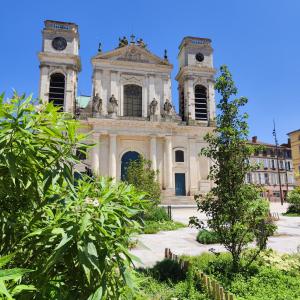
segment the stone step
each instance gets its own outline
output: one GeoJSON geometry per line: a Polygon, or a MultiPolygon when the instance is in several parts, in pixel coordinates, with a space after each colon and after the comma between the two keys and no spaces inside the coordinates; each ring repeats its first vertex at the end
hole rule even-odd
{"type": "Polygon", "coordinates": [[[161,202],[162,205],[196,205],[196,203],[193,196],[164,196],[161,202]]]}

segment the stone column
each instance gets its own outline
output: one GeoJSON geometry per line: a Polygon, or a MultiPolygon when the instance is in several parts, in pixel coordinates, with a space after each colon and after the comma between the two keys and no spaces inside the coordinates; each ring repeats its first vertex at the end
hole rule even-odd
{"type": "Polygon", "coordinates": [[[43,101],[41,102],[46,103],[50,100],[48,98],[49,92],[49,86],[50,82],[49,71],[49,66],[45,65],[40,65],[40,79],[39,94],[39,98],[43,101]]]}
{"type": "Polygon", "coordinates": [[[97,176],[100,174],[100,133],[93,133],[92,135],[93,139],[92,143],[95,144],[91,152],[92,156],[91,159],[91,164],[93,173],[97,176]]]}
{"type": "Polygon", "coordinates": [[[189,183],[189,189],[192,194],[194,194],[196,191],[197,193],[198,185],[197,187],[198,179],[198,166],[197,155],[198,155],[196,147],[196,143],[195,138],[191,137],[188,138],[189,144],[189,150],[188,157],[185,159],[189,159],[189,176],[190,174],[189,183]]]}
{"type": "Polygon", "coordinates": [[[156,142],[156,138],[155,136],[151,136],[150,139],[150,157],[152,164],[152,166],[153,170],[157,170],[157,155],[156,142]]]}
{"type": "Polygon", "coordinates": [[[211,120],[215,120],[216,116],[215,105],[215,96],[214,81],[212,80],[211,79],[208,83],[208,101],[207,106],[208,104],[208,112],[209,114],[208,119],[211,120]]]}
{"type": "Polygon", "coordinates": [[[75,72],[71,68],[67,68],[67,70],[65,78],[65,92],[64,107],[64,111],[71,113],[73,112],[73,109],[75,101],[74,96],[74,80],[75,72]]]}
{"type": "Polygon", "coordinates": [[[195,98],[193,84],[193,79],[192,77],[188,77],[187,81],[187,85],[188,101],[188,109],[189,119],[194,120],[195,120],[195,98]]]}
{"type": "Polygon", "coordinates": [[[148,97],[148,79],[146,76],[143,81],[142,92],[142,115],[143,117],[147,117],[148,115],[148,108],[149,104],[148,97]]]}
{"type": "Polygon", "coordinates": [[[115,179],[116,179],[117,170],[116,169],[116,161],[117,143],[117,135],[115,134],[109,134],[109,176],[115,179]]]}
{"type": "Polygon", "coordinates": [[[166,167],[166,188],[168,189],[172,189],[173,187],[173,175],[172,156],[172,135],[171,137],[170,135],[165,137],[165,149],[166,167]]]}

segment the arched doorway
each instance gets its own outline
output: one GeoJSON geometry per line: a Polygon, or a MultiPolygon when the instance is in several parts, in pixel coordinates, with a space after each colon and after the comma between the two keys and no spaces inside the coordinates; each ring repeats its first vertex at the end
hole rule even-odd
{"type": "Polygon", "coordinates": [[[138,152],[134,151],[129,151],[125,153],[124,153],[121,159],[121,180],[124,181],[127,179],[127,169],[130,162],[130,161],[134,161],[140,159],[140,155],[138,152]]]}

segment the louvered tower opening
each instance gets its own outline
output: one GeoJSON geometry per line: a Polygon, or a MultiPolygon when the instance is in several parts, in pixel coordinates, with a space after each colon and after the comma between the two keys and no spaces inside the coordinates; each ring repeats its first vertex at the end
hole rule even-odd
{"type": "Polygon", "coordinates": [[[198,120],[202,120],[206,121],[208,119],[207,110],[207,91],[205,87],[201,85],[196,85],[195,88],[195,119],[198,120]]]}
{"type": "Polygon", "coordinates": [[[61,107],[61,111],[63,111],[65,95],[65,77],[63,74],[59,73],[53,73],[50,78],[49,97],[49,101],[53,102],[54,106],[57,106],[61,107]]]}

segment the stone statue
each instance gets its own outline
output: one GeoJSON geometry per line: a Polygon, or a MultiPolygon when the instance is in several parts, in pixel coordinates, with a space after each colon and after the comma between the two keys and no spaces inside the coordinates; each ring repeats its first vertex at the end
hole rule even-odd
{"type": "Polygon", "coordinates": [[[109,113],[114,114],[118,113],[117,112],[118,106],[118,102],[114,95],[112,93],[112,95],[109,100],[110,110],[109,108],[109,113]]]}
{"type": "Polygon", "coordinates": [[[168,115],[172,114],[173,110],[173,106],[169,100],[170,99],[166,99],[165,103],[164,104],[164,110],[166,115],[168,115]]]}
{"type": "Polygon", "coordinates": [[[100,113],[102,109],[102,99],[100,98],[98,93],[95,93],[97,94],[93,96],[92,105],[92,112],[95,113],[100,113]]]}
{"type": "Polygon", "coordinates": [[[147,46],[144,42],[142,38],[141,37],[138,41],[137,39],[137,45],[141,47],[142,48],[146,48],[147,46]]]}
{"type": "Polygon", "coordinates": [[[154,97],[150,104],[150,115],[155,115],[157,108],[158,102],[154,97]]]}
{"type": "Polygon", "coordinates": [[[128,45],[128,41],[126,37],[124,35],[122,39],[120,37],[119,40],[119,46],[117,47],[121,48],[119,47],[123,47],[127,45],[128,45]]]}

